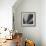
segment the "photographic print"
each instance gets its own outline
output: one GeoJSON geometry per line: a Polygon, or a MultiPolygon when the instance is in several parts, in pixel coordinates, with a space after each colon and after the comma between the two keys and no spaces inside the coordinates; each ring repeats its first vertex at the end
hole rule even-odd
{"type": "Polygon", "coordinates": [[[34,12],[23,12],[21,13],[22,17],[21,15],[22,19],[21,17],[22,21],[20,22],[22,22],[22,26],[35,26],[36,24],[36,13],[34,12]]]}

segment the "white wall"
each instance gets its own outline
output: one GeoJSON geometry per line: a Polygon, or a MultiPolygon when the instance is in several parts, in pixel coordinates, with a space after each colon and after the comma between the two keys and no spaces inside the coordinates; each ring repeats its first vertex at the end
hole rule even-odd
{"type": "Polygon", "coordinates": [[[42,0],[41,3],[41,34],[42,42],[42,46],[46,46],[46,0],[42,0]]]}
{"type": "MultiPolygon", "coordinates": [[[[17,29],[18,30],[18,32],[23,32],[23,35],[26,38],[27,37],[28,39],[33,39],[35,41],[36,46],[46,46],[46,0],[24,0],[21,3],[18,1],[19,3],[17,3],[13,6],[13,11],[15,16],[15,29],[17,29]],[[28,12],[29,11],[29,12],[36,12],[36,27],[21,27],[21,13],[22,11],[28,12]],[[19,4],[20,3],[20,4],[19,4]],[[27,35],[28,34],[28,35],[27,35]],[[40,45],[41,44],[41,45],[40,45]]],[[[21,0],[20,0],[21,1],[21,0]]]]}
{"type": "Polygon", "coordinates": [[[41,0],[23,0],[22,3],[18,4],[17,8],[15,4],[13,7],[14,16],[15,22],[15,28],[16,30],[17,28],[18,32],[23,32],[23,37],[26,38],[30,39],[35,41],[36,46],[41,46],[41,0]],[[24,12],[22,11],[27,12],[36,12],[36,27],[22,27],[21,24],[21,12],[24,12]]]}
{"type": "Polygon", "coordinates": [[[12,28],[12,8],[13,4],[17,1],[15,0],[0,0],[0,27],[6,27],[10,29],[12,28]]]}

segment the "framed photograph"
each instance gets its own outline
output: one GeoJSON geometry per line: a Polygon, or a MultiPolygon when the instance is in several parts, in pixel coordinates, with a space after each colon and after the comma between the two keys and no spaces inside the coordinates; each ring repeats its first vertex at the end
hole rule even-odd
{"type": "Polygon", "coordinates": [[[29,27],[30,26],[31,27],[36,26],[36,13],[34,12],[22,12],[21,15],[21,22],[22,26],[26,26],[29,27]]]}

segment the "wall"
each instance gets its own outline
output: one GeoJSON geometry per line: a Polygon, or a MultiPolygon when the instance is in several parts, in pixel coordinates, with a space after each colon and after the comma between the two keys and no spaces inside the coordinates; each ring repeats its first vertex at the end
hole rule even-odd
{"type": "Polygon", "coordinates": [[[13,4],[17,1],[15,0],[0,0],[0,27],[6,27],[10,29],[12,29],[12,8],[13,4]]]}
{"type": "MultiPolygon", "coordinates": [[[[15,22],[14,21],[15,26],[15,30],[18,30],[18,32],[23,32],[23,36],[25,40],[26,38],[29,39],[34,40],[36,45],[37,46],[41,46],[41,0],[23,0],[22,2],[18,4],[17,2],[17,4],[13,6],[13,10],[15,22]],[[21,24],[21,12],[24,12],[22,11],[27,12],[36,12],[36,27],[22,27],[21,24]],[[16,5],[17,5],[17,6],[16,7],[16,5]]],[[[20,0],[20,1],[21,1],[22,0],[20,0]]]]}
{"type": "Polygon", "coordinates": [[[42,39],[41,38],[42,42],[42,46],[46,46],[46,0],[42,0],[41,3],[41,37],[42,39]]]}

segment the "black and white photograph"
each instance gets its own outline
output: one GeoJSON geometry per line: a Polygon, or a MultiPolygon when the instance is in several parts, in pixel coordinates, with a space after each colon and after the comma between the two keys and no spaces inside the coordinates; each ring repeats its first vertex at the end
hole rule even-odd
{"type": "Polygon", "coordinates": [[[35,26],[36,24],[36,13],[34,12],[22,12],[21,16],[22,14],[22,20],[21,23],[22,21],[22,26],[35,26]]]}

